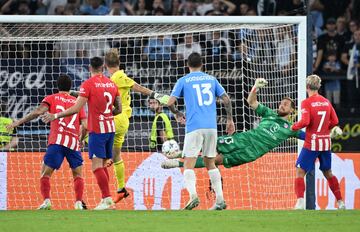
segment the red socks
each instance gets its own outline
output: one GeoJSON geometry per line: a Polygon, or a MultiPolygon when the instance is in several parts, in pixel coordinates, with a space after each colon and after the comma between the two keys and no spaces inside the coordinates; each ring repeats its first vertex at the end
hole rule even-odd
{"type": "Polygon", "coordinates": [[[329,184],[329,186],[335,197],[336,197],[337,201],[342,199],[341,193],[338,180],[336,176],[332,176],[334,177],[327,179],[329,184]]]}
{"type": "Polygon", "coordinates": [[[109,174],[107,168],[108,167],[104,167],[104,171],[107,177],[108,181],[111,180],[109,178],[109,174]]]}
{"type": "Polygon", "coordinates": [[[83,197],[84,187],[84,179],[80,177],[76,177],[74,180],[74,185],[75,195],[76,201],[82,201],[83,197]]]}
{"type": "Polygon", "coordinates": [[[45,199],[49,199],[50,197],[50,177],[46,176],[40,178],[40,190],[42,195],[44,199],[45,201],[45,199]]]}
{"type": "Polygon", "coordinates": [[[303,178],[300,177],[295,179],[295,191],[297,198],[304,198],[305,185],[304,178],[303,178]]]}
{"type": "Polygon", "coordinates": [[[94,171],[93,172],[97,180],[97,183],[100,189],[102,194],[102,198],[105,198],[110,196],[110,194],[109,183],[108,178],[104,169],[105,168],[98,168],[94,171]]]}

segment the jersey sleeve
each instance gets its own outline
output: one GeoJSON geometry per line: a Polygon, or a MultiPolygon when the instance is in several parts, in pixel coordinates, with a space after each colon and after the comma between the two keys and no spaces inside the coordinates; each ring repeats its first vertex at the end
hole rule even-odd
{"type": "Polygon", "coordinates": [[[118,88],[132,88],[135,83],[135,81],[127,76],[124,72],[122,72],[118,75],[116,74],[111,76],[111,78],[110,78],[115,84],[118,88]]]}
{"type": "Polygon", "coordinates": [[[43,104],[47,106],[49,109],[52,103],[52,99],[54,99],[50,96],[46,96],[42,101],[41,104],[43,104]]]}
{"type": "Polygon", "coordinates": [[[258,116],[263,117],[269,116],[272,115],[276,115],[276,113],[272,110],[264,105],[260,103],[256,109],[255,112],[258,116]]]}
{"type": "Polygon", "coordinates": [[[302,113],[300,121],[296,122],[292,127],[292,130],[299,130],[309,125],[310,123],[310,109],[306,101],[303,101],[301,105],[301,113],[302,113]]]}
{"type": "Polygon", "coordinates": [[[84,97],[89,98],[90,94],[91,88],[88,81],[85,81],[80,87],[79,96],[80,96],[84,97]]]}
{"type": "Polygon", "coordinates": [[[179,98],[183,96],[183,90],[184,86],[182,80],[180,80],[182,79],[178,80],[174,87],[172,92],[171,95],[172,96],[173,96],[177,98],[179,98]]]}
{"type": "Polygon", "coordinates": [[[219,97],[226,93],[225,89],[223,87],[218,81],[219,80],[215,79],[215,96],[219,97]]]}
{"type": "Polygon", "coordinates": [[[330,130],[334,127],[339,123],[338,117],[336,113],[334,108],[331,106],[330,118],[329,127],[330,130]]]}

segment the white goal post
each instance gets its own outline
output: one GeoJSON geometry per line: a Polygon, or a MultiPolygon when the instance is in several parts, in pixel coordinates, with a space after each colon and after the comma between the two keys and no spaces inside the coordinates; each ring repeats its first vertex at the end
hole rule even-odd
{"type": "MultiPolygon", "coordinates": [[[[237,130],[241,131],[253,128],[259,119],[248,106],[245,100],[256,78],[263,77],[269,81],[269,85],[258,93],[259,101],[276,110],[279,102],[283,97],[288,96],[295,100],[299,110],[301,102],[306,96],[305,87],[307,51],[307,31],[306,16],[229,16],[225,17],[211,16],[70,16],[10,16],[0,15],[0,98],[8,107],[7,112],[0,112],[14,119],[20,118],[38,105],[45,96],[56,91],[55,81],[59,73],[67,73],[74,79],[73,89],[78,88],[80,83],[88,77],[89,57],[96,55],[101,56],[109,49],[114,47],[119,49],[121,66],[127,74],[140,84],[157,91],[169,94],[176,80],[186,73],[186,53],[180,54],[178,45],[186,43],[187,35],[192,37],[191,44],[197,44],[205,60],[204,70],[219,79],[232,98],[237,130]],[[163,47],[158,46],[160,36],[163,47]]],[[[290,140],[256,162],[232,169],[221,168],[224,178],[224,192],[231,209],[287,209],[293,206],[295,195],[293,191],[294,161],[301,144],[290,140]],[[283,163],[277,168],[278,161],[283,163]],[[263,186],[270,182],[270,186],[263,186]]],[[[134,175],[147,161],[160,162],[149,150],[148,138],[153,116],[147,105],[147,97],[132,92],[133,115],[123,149],[125,162],[127,169],[127,185],[134,193],[134,200],[117,207],[129,209],[150,209],[167,208],[176,209],[182,206],[186,194],[180,190],[184,187],[178,185],[180,197],[174,195],[164,183],[160,196],[154,186],[160,168],[143,174],[145,179],[149,176],[153,177],[154,184],[143,183],[153,189],[153,193],[136,189],[144,187],[136,182],[134,175]],[[155,196],[149,202],[145,199],[145,195],[155,196]],[[141,201],[145,201],[145,206],[141,206],[141,201]],[[181,202],[173,202],[179,198],[181,202]],[[137,195],[138,191],[144,195],[137,195]]],[[[7,166],[7,180],[0,179],[0,185],[5,185],[7,196],[0,196],[0,203],[5,200],[7,209],[33,209],[41,200],[37,181],[42,155],[46,148],[46,138],[49,127],[36,120],[18,128],[17,132],[20,142],[17,149],[4,154],[7,166]],[[31,192],[29,199],[21,201],[11,198],[20,192],[24,194],[31,192]],[[21,162],[25,162],[26,170],[22,168],[21,162]],[[26,180],[22,180],[20,176],[27,176],[26,180]]],[[[70,209],[73,205],[71,181],[66,164],[52,177],[52,195],[54,207],[60,209],[70,209]]],[[[91,207],[95,204],[99,194],[95,182],[86,164],[86,188],[85,199],[91,207]]],[[[185,128],[173,122],[175,138],[182,145],[185,128]]],[[[206,192],[208,181],[200,168],[197,173],[201,192],[206,192]]],[[[219,134],[224,133],[224,110],[218,110],[219,134]]],[[[212,204],[211,200],[205,200],[205,194],[201,196],[204,209],[212,204]]],[[[173,178],[170,189],[175,189],[173,178]]],[[[85,162],[89,163],[85,155],[83,155],[85,162]]],[[[180,109],[185,109],[180,101],[180,109]]],[[[171,114],[164,108],[165,113],[171,114]]]]}

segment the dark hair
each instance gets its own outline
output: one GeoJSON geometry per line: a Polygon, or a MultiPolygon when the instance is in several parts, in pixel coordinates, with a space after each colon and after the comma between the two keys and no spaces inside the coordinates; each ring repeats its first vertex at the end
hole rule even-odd
{"type": "Polygon", "coordinates": [[[68,91],[66,92],[70,91],[72,85],[72,81],[70,77],[68,75],[64,74],[60,74],[57,80],[57,86],[59,91],[68,91]]]}
{"type": "Polygon", "coordinates": [[[289,100],[291,103],[291,108],[296,109],[295,103],[293,99],[289,97],[287,97],[287,96],[282,99],[284,100],[289,100]]]}
{"type": "Polygon", "coordinates": [[[189,67],[194,68],[198,68],[202,66],[202,58],[200,54],[196,52],[194,52],[189,55],[187,63],[189,67]]]}
{"type": "Polygon", "coordinates": [[[96,71],[100,71],[100,70],[102,67],[104,63],[102,58],[98,57],[94,57],[90,59],[90,64],[92,68],[96,71]]]}

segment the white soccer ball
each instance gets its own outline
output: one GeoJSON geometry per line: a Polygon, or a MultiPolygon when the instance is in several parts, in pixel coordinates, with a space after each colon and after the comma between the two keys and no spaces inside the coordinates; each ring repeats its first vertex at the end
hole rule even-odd
{"type": "Polygon", "coordinates": [[[166,156],[168,157],[173,155],[174,153],[178,153],[180,150],[180,148],[178,144],[175,140],[168,140],[164,142],[162,146],[162,153],[166,156]]]}

